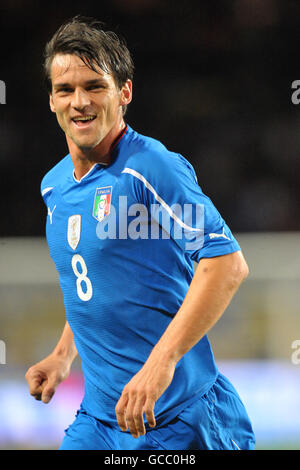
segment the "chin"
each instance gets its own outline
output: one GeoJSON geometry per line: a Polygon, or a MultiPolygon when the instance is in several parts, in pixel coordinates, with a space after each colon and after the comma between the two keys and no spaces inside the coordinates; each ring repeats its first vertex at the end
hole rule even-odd
{"type": "Polygon", "coordinates": [[[99,142],[94,140],[92,141],[87,141],[89,140],[83,141],[85,140],[80,141],[76,139],[75,141],[73,138],[73,141],[78,148],[82,150],[86,150],[86,151],[94,149],[98,144],[99,142]]]}
{"type": "Polygon", "coordinates": [[[69,134],[69,137],[76,146],[82,151],[91,151],[101,143],[105,136],[103,134],[99,135],[99,132],[97,135],[91,136],[78,136],[73,134],[69,134]]]}
{"type": "Polygon", "coordinates": [[[88,152],[93,150],[96,146],[98,144],[86,144],[80,143],[82,144],[76,144],[79,149],[84,152],[88,152]]]}

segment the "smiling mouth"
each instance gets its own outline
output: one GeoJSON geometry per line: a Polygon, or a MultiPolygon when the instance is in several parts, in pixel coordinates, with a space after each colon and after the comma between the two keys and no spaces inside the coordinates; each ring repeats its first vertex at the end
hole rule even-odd
{"type": "Polygon", "coordinates": [[[90,115],[88,116],[84,116],[76,117],[71,119],[77,127],[87,127],[90,123],[96,119],[96,115],[90,115]]]}

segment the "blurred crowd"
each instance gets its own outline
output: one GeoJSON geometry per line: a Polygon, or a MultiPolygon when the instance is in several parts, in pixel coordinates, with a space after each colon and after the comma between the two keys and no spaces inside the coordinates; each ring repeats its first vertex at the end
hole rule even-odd
{"type": "Polygon", "coordinates": [[[43,46],[62,22],[77,14],[96,17],[125,37],[135,63],[134,96],[125,120],[137,131],[161,140],[168,148],[185,156],[194,165],[201,188],[213,201],[234,232],[275,231],[300,231],[298,212],[300,200],[300,186],[298,182],[300,171],[300,108],[291,102],[292,81],[299,79],[297,41],[299,32],[298,19],[300,12],[300,3],[296,1],[274,0],[204,0],[200,1],[152,0],[53,1],[47,3],[35,0],[12,0],[0,3],[0,79],[6,82],[7,103],[0,106],[0,166],[1,182],[0,205],[1,213],[0,236],[43,236],[46,211],[40,196],[39,187],[42,176],[68,152],[64,137],[48,107],[48,99],[42,78],[43,46]]]}

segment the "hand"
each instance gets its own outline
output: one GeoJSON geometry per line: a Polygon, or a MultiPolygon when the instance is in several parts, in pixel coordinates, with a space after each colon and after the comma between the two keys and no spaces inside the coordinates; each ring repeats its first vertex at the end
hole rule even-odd
{"type": "Polygon", "coordinates": [[[58,385],[69,375],[70,369],[69,361],[59,356],[51,354],[46,358],[28,369],[25,376],[29,386],[29,392],[36,400],[40,400],[44,403],[49,403],[53,396],[58,385]]]}
{"type": "Polygon", "coordinates": [[[124,388],[121,396],[115,408],[118,423],[122,431],[126,431],[128,427],[133,437],[136,438],[146,433],[143,417],[144,413],[150,427],[155,427],[156,423],[155,419],[154,410],[155,403],[170,384],[173,378],[176,364],[171,361],[164,360],[159,352],[153,350],[147,361],[142,368],[131,380],[124,388]]]}

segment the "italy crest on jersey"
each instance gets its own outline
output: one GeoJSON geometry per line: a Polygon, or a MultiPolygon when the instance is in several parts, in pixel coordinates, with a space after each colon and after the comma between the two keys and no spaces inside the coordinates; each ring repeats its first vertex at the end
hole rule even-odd
{"type": "Polygon", "coordinates": [[[97,188],[95,194],[93,210],[93,217],[100,222],[110,213],[111,201],[112,190],[112,186],[106,186],[108,187],[97,188]]]}

